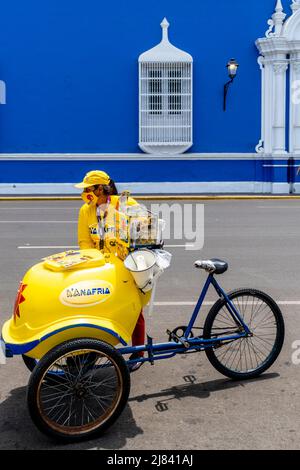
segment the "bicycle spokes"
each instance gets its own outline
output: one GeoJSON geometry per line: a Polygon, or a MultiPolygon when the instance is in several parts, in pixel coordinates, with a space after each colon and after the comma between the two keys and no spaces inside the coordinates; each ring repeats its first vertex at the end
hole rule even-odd
{"type": "MultiPolygon", "coordinates": [[[[270,303],[262,296],[258,296],[254,293],[249,292],[247,293],[238,295],[231,299],[231,301],[243,320],[250,330],[251,334],[241,336],[236,340],[221,341],[212,348],[216,361],[228,370],[243,373],[254,371],[263,366],[273,354],[276,343],[278,332],[278,324],[276,311],[270,303]]],[[[221,337],[231,336],[235,334],[241,334],[245,331],[242,326],[238,327],[235,320],[227,308],[225,303],[214,313],[214,317],[211,322],[210,331],[210,337],[214,339],[221,337]]]]}

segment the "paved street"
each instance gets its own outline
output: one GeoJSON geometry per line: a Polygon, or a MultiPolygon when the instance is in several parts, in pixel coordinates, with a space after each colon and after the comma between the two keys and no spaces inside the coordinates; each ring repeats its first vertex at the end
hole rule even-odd
{"type": "MultiPolygon", "coordinates": [[[[223,258],[229,262],[229,271],[218,279],[224,288],[229,290],[240,287],[254,287],[266,291],[280,304],[286,322],[286,338],[284,348],[279,358],[269,371],[258,379],[242,383],[229,380],[213,369],[204,353],[178,357],[167,361],[162,361],[153,366],[145,365],[133,375],[130,399],[125,411],[111,429],[100,439],[75,445],[67,445],[66,448],[99,449],[300,449],[300,397],[299,390],[300,366],[292,363],[293,343],[300,339],[300,293],[299,288],[300,270],[299,255],[300,243],[300,201],[283,201],[254,200],[250,201],[205,201],[205,239],[202,251],[186,251],[182,246],[186,241],[172,239],[165,242],[173,256],[171,268],[163,274],[158,289],[154,316],[149,323],[149,332],[159,341],[166,339],[165,331],[186,323],[205,279],[204,273],[195,269],[192,264],[196,259],[223,258]]],[[[64,250],[60,247],[76,247],[77,217],[80,201],[19,202],[0,202],[0,325],[11,315],[18,284],[27,269],[43,257],[64,250]]],[[[53,449],[62,448],[39,433],[30,420],[26,406],[26,386],[30,375],[19,357],[15,357],[0,367],[0,449],[53,449]]],[[[216,295],[210,291],[207,301],[212,302],[216,295]]],[[[204,318],[210,308],[207,304],[202,311],[204,318]]]]}

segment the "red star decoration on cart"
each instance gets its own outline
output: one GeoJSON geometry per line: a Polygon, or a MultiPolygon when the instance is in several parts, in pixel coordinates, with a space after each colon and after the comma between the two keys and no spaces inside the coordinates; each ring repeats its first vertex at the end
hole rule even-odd
{"type": "Polygon", "coordinates": [[[27,286],[26,284],[21,283],[19,288],[17,294],[14,307],[14,320],[16,321],[17,316],[19,319],[20,317],[19,305],[25,301],[26,300],[24,296],[23,297],[23,292],[27,286]]]}

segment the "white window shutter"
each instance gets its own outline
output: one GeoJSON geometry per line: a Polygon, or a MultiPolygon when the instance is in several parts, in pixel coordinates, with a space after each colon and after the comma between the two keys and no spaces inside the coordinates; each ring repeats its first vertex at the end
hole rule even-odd
{"type": "Polygon", "coordinates": [[[139,145],[142,150],[151,154],[167,154],[171,155],[180,154],[189,149],[193,143],[192,121],[193,117],[193,98],[192,94],[193,76],[193,60],[190,55],[176,48],[169,42],[168,35],[169,24],[165,18],[161,24],[163,32],[162,40],[159,45],[139,56],[139,145]]]}

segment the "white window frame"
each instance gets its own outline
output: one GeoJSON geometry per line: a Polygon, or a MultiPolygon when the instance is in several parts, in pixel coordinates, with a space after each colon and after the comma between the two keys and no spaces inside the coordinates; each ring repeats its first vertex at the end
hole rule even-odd
{"type": "Polygon", "coordinates": [[[191,56],[173,46],[169,41],[167,32],[169,24],[165,18],[161,24],[163,35],[161,43],[149,51],[141,55],[139,59],[139,145],[142,150],[151,154],[181,154],[190,148],[193,143],[193,60],[191,56]],[[171,90],[171,84],[180,83],[180,92],[171,90]],[[157,77],[149,78],[149,72],[157,72],[157,77]],[[175,77],[169,76],[172,72],[181,76],[175,77]],[[157,109],[151,107],[151,102],[157,105],[157,109]],[[175,105],[174,109],[169,105],[172,101],[175,105]],[[176,102],[181,104],[176,110],[176,102]],[[153,82],[153,86],[151,90],[151,82],[153,82]]]}

